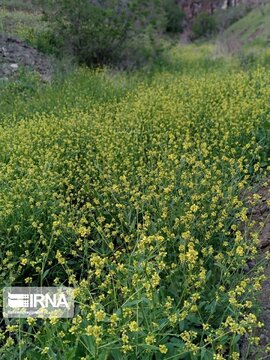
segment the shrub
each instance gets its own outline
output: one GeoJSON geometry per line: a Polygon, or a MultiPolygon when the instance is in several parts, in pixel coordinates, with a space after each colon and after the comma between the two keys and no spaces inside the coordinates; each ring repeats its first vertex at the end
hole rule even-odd
{"type": "Polygon", "coordinates": [[[49,26],[44,26],[37,28],[33,26],[26,26],[24,25],[17,28],[17,33],[20,38],[30,45],[34,47],[41,52],[46,54],[50,54],[59,55],[60,50],[54,34],[53,30],[48,27],[49,26]]]}
{"type": "Polygon", "coordinates": [[[172,33],[182,32],[185,18],[185,14],[184,12],[179,5],[175,0],[167,0],[164,5],[165,14],[166,22],[166,31],[172,33]]]}
{"type": "Polygon", "coordinates": [[[96,64],[114,64],[119,62],[128,44],[138,33],[142,34],[147,29],[155,29],[161,26],[162,20],[158,0],[152,0],[147,3],[141,0],[136,1],[110,0],[106,0],[101,3],[93,0],[60,0],[58,1],[51,1],[51,6],[46,2],[43,8],[50,22],[51,21],[58,47],[70,54],[75,55],[79,62],[89,65],[96,64]]]}
{"type": "Polygon", "coordinates": [[[154,67],[158,64],[163,60],[163,54],[169,49],[172,44],[159,37],[154,36],[150,28],[150,30],[142,33],[133,38],[129,41],[119,59],[119,63],[118,67],[124,70],[126,69],[130,70],[144,67],[149,69],[154,67]]]}
{"type": "Polygon", "coordinates": [[[206,37],[216,32],[217,28],[217,23],[214,17],[206,13],[202,12],[195,19],[192,25],[192,35],[193,39],[197,39],[202,37],[206,37]]]}
{"type": "Polygon", "coordinates": [[[54,35],[53,31],[51,29],[47,29],[47,30],[37,33],[33,45],[40,51],[46,54],[55,54],[59,55],[59,50],[57,46],[57,42],[54,35]]]}

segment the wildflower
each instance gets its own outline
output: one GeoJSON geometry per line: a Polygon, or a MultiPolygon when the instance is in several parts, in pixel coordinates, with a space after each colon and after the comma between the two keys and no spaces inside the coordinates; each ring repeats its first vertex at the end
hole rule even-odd
{"type": "Polygon", "coordinates": [[[58,260],[59,264],[65,264],[65,260],[60,251],[58,249],[55,256],[55,258],[58,260]]]}
{"type": "Polygon", "coordinates": [[[198,212],[196,211],[200,208],[195,204],[193,204],[190,208],[191,211],[194,212],[198,212]]]}
{"type": "Polygon", "coordinates": [[[151,345],[155,343],[156,341],[155,337],[152,335],[150,334],[146,336],[145,341],[145,342],[147,345],[151,345]]]}
{"type": "Polygon", "coordinates": [[[49,350],[49,347],[44,347],[41,352],[42,355],[48,354],[49,350]]]}
{"type": "Polygon", "coordinates": [[[139,331],[139,327],[136,321],[132,321],[129,325],[129,327],[130,331],[134,332],[138,332],[139,331]]]}
{"type": "Polygon", "coordinates": [[[168,351],[168,347],[167,349],[166,345],[159,345],[159,350],[162,354],[166,354],[168,351]]]}

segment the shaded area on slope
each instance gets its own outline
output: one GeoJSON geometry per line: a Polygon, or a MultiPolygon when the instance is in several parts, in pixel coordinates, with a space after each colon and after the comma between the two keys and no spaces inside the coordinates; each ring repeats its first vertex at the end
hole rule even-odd
{"type": "Polygon", "coordinates": [[[226,47],[229,52],[233,53],[237,53],[241,48],[245,49],[256,48],[262,48],[269,47],[270,43],[270,4],[262,5],[255,9],[249,13],[244,17],[235,23],[230,27],[221,35],[219,40],[221,41],[223,46],[226,47]]]}

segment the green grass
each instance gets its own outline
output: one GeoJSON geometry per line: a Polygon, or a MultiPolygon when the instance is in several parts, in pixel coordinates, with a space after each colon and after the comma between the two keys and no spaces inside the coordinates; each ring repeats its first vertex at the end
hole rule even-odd
{"type": "Polygon", "coordinates": [[[32,13],[34,12],[36,8],[35,1],[29,0],[1,0],[0,6],[11,11],[26,11],[30,13],[32,13]]]}
{"type": "Polygon", "coordinates": [[[14,9],[12,6],[8,7],[3,4],[0,4],[0,33],[11,36],[13,36],[38,49],[39,51],[50,54],[54,53],[56,51],[56,47],[53,41],[53,34],[50,28],[48,22],[44,18],[40,11],[34,7],[30,4],[26,3],[29,7],[28,10],[19,7],[14,9]]]}
{"type": "Polygon", "coordinates": [[[226,30],[222,36],[222,39],[231,39],[239,42],[239,45],[245,49],[248,49],[254,47],[263,49],[270,46],[270,4],[266,4],[268,5],[261,6],[253,10],[226,30]]]}
{"type": "Polygon", "coordinates": [[[36,30],[43,26],[42,19],[42,15],[38,13],[32,12],[28,12],[20,10],[15,11],[11,11],[6,8],[2,6],[0,9],[0,32],[8,34],[12,34],[16,35],[21,38],[24,39],[26,33],[31,29],[36,30]]]}
{"type": "Polygon", "coordinates": [[[252,275],[245,272],[247,259],[256,258],[256,235],[248,239],[246,210],[241,195],[252,182],[261,178],[269,164],[269,70],[261,68],[244,71],[235,60],[213,58],[211,46],[173,48],[157,67],[132,73],[118,72],[107,69],[79,69],[64,80],[45,85],[24,73],[17,83],[2,84],[0,115],[1,122],[0,143],[0,277],[2,286],[67,285],[76,287],[76,316],[71,320],[11,320],[8,326],[2,320],[0,334],[0,357],[4,360],[26,359],[95,360],[212,359],[216,357],[237,358],[240,335],[251,334],[257,323],[255,315],[255,297],[261,277],[261,269],[254,268],[252,275]]]}
{"type": "MultiPolygon", "coordinates": [[[[244,66],[237,58],[214,56],[214,46],[205,44],[170,48],[159,61],[135,72],[120,72],[110,69],[95,69],[79,68],[64,78],[55,77],[51,84],[43,84],[35,74],[23,71],[11,82],[1,81],[0,87],[0,286],[72,286],[76,288],[76,310],[74,319],[28,319],[0,321],[0,357],[4,360],[78,360],[189,360],[238,359],[241,335],[252,336],[257,324],[256,294],[262,279],[262,268],[256,267],[247,274],[246,261],[256,259],[258,234],[250,234],[246,208],[242,196],[255,181],[262,179],[270,169],[269,81],[270,71],[260,66],[256,57],[253,67],[244,66]]],[[[2,28],[36,45],[37,33],[47,29],[40,16],[24,12],[1,9],[2,28]]],[[[236,23],[234,33],[245,43],[251,34],[243,32],[249,22],[256,28],[261,20],[256,11],[236,23]]]]}
{"type": "Polygon", "coordinates": [[[41,109],[46,112],[55,112],[59,113],[63,108],[75,106],[91,106],[93,101],[98,101],[105,102],[114,99],[121,99],[128,91],[132,91],[139,83],[143,81],[147,83],[154,81],[165,72],[178,74],[189,73],[195,74],[208,73],[214,70],[226,73],[234,71],[238,68],[238,63],[234,59],[224,58],[215,59],[213,55],[214,51],[214,46],[204,44],[199,47],[193,45],[184,48],[176,47],[170,49],[157,64],[152,64],[141,70],[130,72],[118,72],[108,68],[101,77],[98,71],[89,72],[87,77],[78,76],[77,72],[66,79],[67,73],[66,65],[72,74],[76,67],[70,67],[63,62],[59,61],[55,66],[55,71],[52,84],[48,85],[41,82],[39,75],[23,70],[22,70],[12,82],[0,81],[0,113],[2,116],[1,122],[8,121],[12,118],[17,121],[26,117],[28,118],[41,109]],[[89,100],[88,104],[85,100],[85,97],[89,100]]]}

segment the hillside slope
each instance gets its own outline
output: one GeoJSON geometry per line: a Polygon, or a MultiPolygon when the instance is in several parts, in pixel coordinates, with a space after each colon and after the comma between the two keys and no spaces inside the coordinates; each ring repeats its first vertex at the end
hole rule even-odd
{"type": "Polygon", "coordinates": [[[270,4],[266,4],[268,5],[261,6],[255,9],[249,13],[244,17],[235,23],[231,26],[223,33],[221,37],[221,41],[226,44],[228,48],[231,52],[235,52],[240,49],[253,49],[255,48],[259,50],[269,48],[270,44],[270,4]]]}

